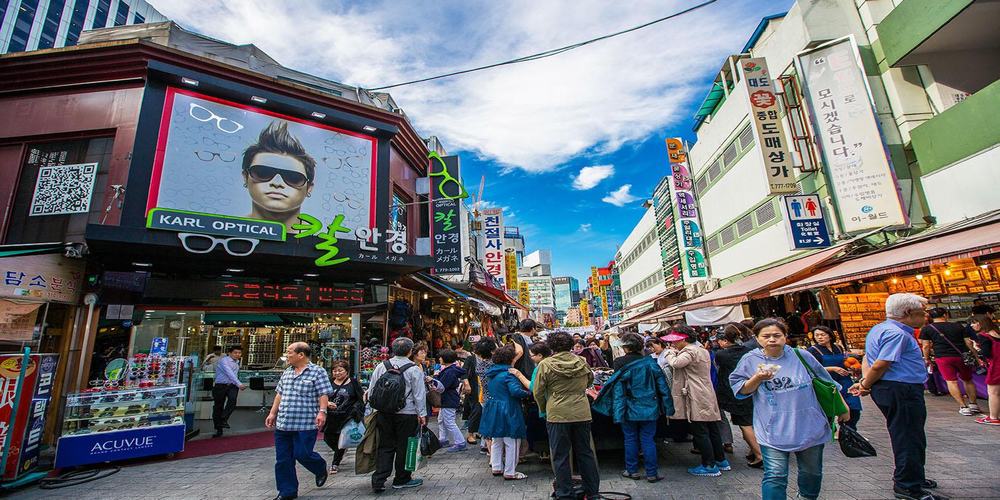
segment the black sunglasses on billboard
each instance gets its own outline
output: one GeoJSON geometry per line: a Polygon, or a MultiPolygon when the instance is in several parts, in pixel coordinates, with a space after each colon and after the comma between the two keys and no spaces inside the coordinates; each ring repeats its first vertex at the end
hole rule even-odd
{"type": "Polygon", "coordinates": [[[263,165],[251,165],[246,171],[249,176],[254,182],[261,183],[271,181],[275,176],[280,175],[286,184],[297,189],[304,187],[310,180],[305,174],[291,170],[281,169],[263,165]]]}

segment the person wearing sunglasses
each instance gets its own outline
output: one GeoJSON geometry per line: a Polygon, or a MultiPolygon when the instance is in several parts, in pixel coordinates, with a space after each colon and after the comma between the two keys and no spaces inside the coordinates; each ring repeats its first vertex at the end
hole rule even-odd
{"type": "Polygon", "coordinates": [[[302,144],[287,129],[287,123],[272,121],[260,134],[257,142],[248,147],[243,153],[242,170],[244,185],[247,189],[252,203],[251,213],[245,217],[254,219],[281,222],[285,224],[289,232],[295,232],[291,227],[298,222],[298,216],[305,199],[311,195],[315,180],[316,162],[306,151],[302,144]]]}

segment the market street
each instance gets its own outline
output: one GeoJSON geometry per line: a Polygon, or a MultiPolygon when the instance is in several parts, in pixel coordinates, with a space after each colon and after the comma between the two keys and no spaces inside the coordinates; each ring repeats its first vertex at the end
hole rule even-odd
{"type": "MultiPolygon", "coordinates": [[[[158,462],[127,467],[110,478],[50,492],[36,487],[12,494],[11,499],[46,499],[57,495],[62,498],[114,500],[119,499],[262,499],[274,496],[273,448],[260,449],[184,460],[158,462]]],[[[415,477],[425,478],[424,486],[415,490],[389,491],[377,497],[371,494],[370,476],[344,472],[332,477],[324,488],[314,488],[310,474],[299,465],[300,498],[433,498],[437,500],[484,498],[500,500],[547,498],[551,488],[551,469],[539,463],[519,467],[530,477],[523,481],[505,481],[490,475],[486,458],[472,450],[454,454],[439,451],[415,477]]],[[[976,425],[973,418],[958,416],[949,397],[928,396],[928,440],[927,475],[940,483],[939,493],[956,498],[983,499],[1000,497],[1000,481],[995,472],[995,464],[1000,463],[1000,429],[976,425]]],[[[693,477],[684,470],[697,462],[697,456],[689,453],[690,442],[661,446],[660,472],[666,479],[656,484],[620,478],[622,456],[620,452],[600,456],[602,477],[601,490],[628,493],[635,499],[760,498],[760,472],[734,462],[734,470],[718,478],[693,477]]],[[[879,453],[877,458],[848,459],[835,445],[825,449],[822,499],[891,499],[892,462],[884,420],[870,400],[866,399],[859,430],[872,441],[879,453]]],[[[746,453],[745,446],[737,436],[735,447],[736,457],[746,453]]],[[[345,458],[343,471],[353,470],[353,451],[345,458]]],[[[320,441],[316,447],[328,458],[329,452],[320,441]]],[[[795,496],[795,481],[789,483],[789,494],[795,496]]]]}

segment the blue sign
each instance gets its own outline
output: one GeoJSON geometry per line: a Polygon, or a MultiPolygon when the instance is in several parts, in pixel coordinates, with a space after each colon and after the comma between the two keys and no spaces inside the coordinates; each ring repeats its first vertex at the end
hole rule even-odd
{"type": "Polygon", "coordinates": [[[167,356],[167,338],[163,337],[154,337],[151,344],[150,355],[156,355],[167,356]]]}
{"type": "Polygon", "coordinates": [[[787,219],[790,226],[793,249],[823,248],[829,247],[832,243],[820,201],[819,195],[792,195],[783,197],[787,214],[787,219]]]}
{"type": "Polygon", "coordinates": [[[178,452],[184,449],[185,426],[180,424],[149,427],[118,431],[63,436],[59,438],[56,453],[56,467],[60,468],[106,462],[110,462],[178,452]]]}

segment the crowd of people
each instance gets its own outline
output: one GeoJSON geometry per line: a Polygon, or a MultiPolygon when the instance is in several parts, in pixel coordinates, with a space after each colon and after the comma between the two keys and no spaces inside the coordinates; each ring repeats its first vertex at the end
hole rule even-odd
{"type": "Polygon", "coordinates": [[[400,336],[390,346],[392,357],[376,367],[366,391],[350,375],[347,363],[335,363],[330,376],[309,361],[310,349],[304,342],[290,345],[286,354],[290,366],[282,376],[266,425],[275,429],[278,499],[296,498],[295,460],[315,475],[317,487],[338,471],[345,452],[340,430],[351,421],[371,423],[376,445],[358,447],[356,471],[370,470],[373,492],[422,486],[407,458],[407,443],[426,432],[427,417],[437,410],[437,438],[447,454],[480,451],[493,476],[509,482],[527,478],[517,465],[533,458],[551,462],[554,499],[602,498],[592,423],[598,414],[610,419],[621,429],[624,451],[622,477],[654,483],[663,479],[658,466],[658,431],[678,442],[690,441],[701,462],[687,471],[694,476],[719,476],[735,467],[726,456],[733,452],[731,424],[737,426],[749,451],[745,457],[747,467],[762,469],[761,494],[765,500],[786,498],[791,458],[796,460],[799,497],[818,499],[822,486],[824,449],[840,427],[856,431],[861,415],[861,398],[869,396],[885,418],[895,464],[893,484],[895,498],[930,500],[946,498],[930,491],[938,485],[923,472],[926,454],[924,385],[932,362],[943,374],[963,416],[980,413],[968,373],[977,366],[988,366],[989,411],[977,420],[986,425],[1000,425],[1000,334],[990,312],[975,314],[967,330],[947,321],[947,314],[935,309],[926,310],[926,299],[912,294],[892,294],[886,301],[886,320],[870,330],[863,350],[851,351],[838,343],[834,330],[818,325],[810,332],[814,344],[804,349],[791,346],[788,327],[782,319],[766,318],[754,323],[730,323],[705,332],[680,323],[648,336],[630,333],[597,339],[556,331],[541,337],[534,321],[525,319],[511,335],[470,339],[471,353],[461,343],[440,350],[428,361],[428,346],[400,336]],[[313,448],[319,428],[334,455],[329,466],[313,448]],[[595,383],[594,375],[612,372],[595,383]],[[816,388],[830,386],[825,396],[816,388]],[[826,404],[832,396],[841,404],[826,404]]]}

